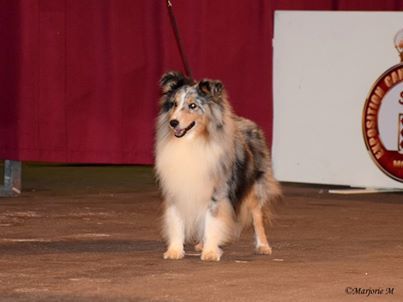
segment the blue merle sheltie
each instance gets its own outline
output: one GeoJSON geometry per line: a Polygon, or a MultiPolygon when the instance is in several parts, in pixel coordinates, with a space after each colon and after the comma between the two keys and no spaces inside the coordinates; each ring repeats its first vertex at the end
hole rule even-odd
{"type": "Polygon", "coordinates": [[[196,251],[201,252],[201,260],[219,261],[222,255],[220,246],[239,236],[241,231],[245,226],[253,224],[256,241],[256,253],[261,254],[272,254],[265,232],[265,223],[270,213],[270,205],[272,201],[281,197],[280,185],[273,177],[269,153],[262,130],[253,122],[235,115],[228,101],[226,91],[220,81],[206,79],[196,82],[177,72],[168,72],[161,77],[160,85],[161,89],[160,112],[157,123],[155,152],[156,160],[155,169],[164,200],[163,233],[167,243],[167,251],[163,254],[164,259],[180,259],[184,257],[184,243],[194,241],[196,251]]]}

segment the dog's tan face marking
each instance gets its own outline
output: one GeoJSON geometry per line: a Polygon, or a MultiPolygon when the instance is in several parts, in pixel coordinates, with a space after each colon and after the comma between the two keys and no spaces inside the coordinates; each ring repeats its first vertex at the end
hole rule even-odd
{"type": "Polygon", "coordinates": [[[204,109],[202,103],[198,97],[195,87],[185,87],[178,90],[172,100],[173,104],[169,116],[170,125],[176,137],[182,137],[186,135],[193,137],[201,135],[206,131],[207,119],[205,115],[205,107],[204,109]]]}

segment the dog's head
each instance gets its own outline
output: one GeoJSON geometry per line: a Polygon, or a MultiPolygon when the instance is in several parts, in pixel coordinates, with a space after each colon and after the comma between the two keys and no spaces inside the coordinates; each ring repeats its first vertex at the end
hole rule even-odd
{"type": "Polygon", "coordinates": [[[207,135],[210,128],[209,124],[215,124],[218,128],[223,126],[223,100],[225,96],[225,91],[223,85],[220,81],[205,79],[199,82],[195,82],[183,75],[182,73],[173,71],[164,74],[160,81],[161,93],[162,93],[161,104],[161,113],[167,116],[166,120],[174,135],[178,138],[186,136],[190,137],[194,137],[198,135],[207,135]]]}

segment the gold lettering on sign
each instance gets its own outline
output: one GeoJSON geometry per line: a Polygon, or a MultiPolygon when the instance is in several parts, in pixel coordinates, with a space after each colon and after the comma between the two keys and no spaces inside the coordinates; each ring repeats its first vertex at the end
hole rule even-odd
{"type": "Polygon", "coordinates": [[[393,167],[398,168],[403,168],[403,160],[394,160],[393,163],[393,167]]]}
{"type": "Polygon", "coordinates": [[[403,68],[401,68],[396,71],[394,71],[389,75],[385,77],[384,81],[385,85],[389,88],[396,83],[402,80],[403,80],[403,68]]]}
{"type": "MultiPolygon", "coordinates": [[[[382,99],[386,92],[378,85],[374,90],[373,94],[369,98],[369,103],[366,111],[365,120],[366,134],[368,141],[369,146],[371,150],[375,157],[379,160],[384,154],[384,150],[382,146],[377,128],[377,116],[379,108],[381,104],[382,99]]],[[[392,77],[390,80],[392,81],[392,77]]]]}

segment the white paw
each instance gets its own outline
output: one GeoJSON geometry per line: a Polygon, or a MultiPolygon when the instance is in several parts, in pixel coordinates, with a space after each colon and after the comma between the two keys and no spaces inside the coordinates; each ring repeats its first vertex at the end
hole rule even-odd
{"type": "Polygon", "coordinates": [[[256,253],[262,255],[270,255],[272,254],[272,250],[270,246],[268,245],[261,245],[256,247],[256,253]]]}
{"type": "Polygon", "coordinates": [[[164,260],[165,259],[178,260],[184,258],[185,254],[184,250],[182,249],[169,248],[163,255],[164,260]]]}
{"type": "Polygon", "coordinates": [[[221,249],[219,248],[214,248],[216,249],[203,250],[201,256],[201,260],[206,261],[220,261],[220,259],[223,253],[221,249]]]}

